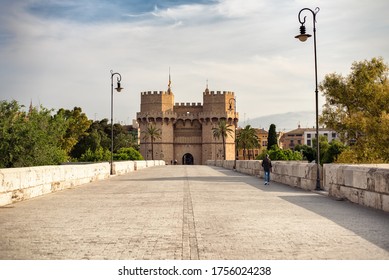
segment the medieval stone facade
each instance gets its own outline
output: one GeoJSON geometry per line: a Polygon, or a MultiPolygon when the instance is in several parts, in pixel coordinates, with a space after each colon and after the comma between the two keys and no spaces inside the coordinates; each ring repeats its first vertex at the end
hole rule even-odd
{"type": "Polygon", "coordinates": [[[141,97],[140,112],[137,113],[137,120],[139,124],[140,132],[140,151],[145,159],[163,160],[168,164],[172,164],[176,161],[179,164],[205,164],[207,160],[223,159],[223,148],[222,139],[214,138],[212,129],[218,125],[219,121],[224,120],[231,125],[233,131],[232,135],[228,135],[226,139],[226,159],[234,159],[235,151],[235,134],[238,121],[238,114],[235,110],[236,100],[233,92],[208,91],[208,86],[203,93],[203,103],[174,103],[174,95],[170,87],[170,80],[168,91],[141,92],[141,97]],[[152,144],[146,132],[148,126],[153,126],[157,129],[159,129],[160,139],[155,139],[152,144]]]}

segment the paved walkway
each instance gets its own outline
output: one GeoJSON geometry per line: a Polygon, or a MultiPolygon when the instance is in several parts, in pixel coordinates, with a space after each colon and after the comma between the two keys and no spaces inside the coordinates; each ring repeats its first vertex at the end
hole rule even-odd
{"type": "Polygon", "coordinates": [[[203,166],[159,166],[89,184],[0,208],[0,259],[201,259],[348,259],[389,259],[389,214],[361,207],[345,201],[336,201],[324,196],[275,183],[264,187],[262,179],[215,167],[203,166]]]}

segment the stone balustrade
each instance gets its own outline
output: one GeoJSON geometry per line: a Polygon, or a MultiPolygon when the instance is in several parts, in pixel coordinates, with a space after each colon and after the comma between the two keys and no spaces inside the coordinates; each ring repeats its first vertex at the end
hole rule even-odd
{"type": "MultiPolygon", "coordinates": [[[[83,164],[72,164],[53,166],[44,166],[20,168],[14,168],[0,169],[0,206],[46,194],[99,180],[103,180],[110,177],[110,165],[107,161],[103,163],[83,164]]],[[[113,171],[114,175],[119,175],[138,170],[144,168],[161,165],[165,165],[165,162],[159,160],[153,161],[149,160],[147,161],[121,161],[113,163],[113,171]]]]}
{"type": "MultiPolygon", "coordinates": [[[[345,199],[358,204],[389,212],[389,164],[373,165],[353,165],[331,164],[324,164],[320,171],[321,186],[331,196],[338,199],[345,199]]],[[[272,161],[273,171],[271,175],[271,180],[277,182],[307,190],[313,190],[316,188],[317,170],[316,164],[296,161],[272,161]]],[[[236,163],[236,171],[255,176],[264,177],[264,172],[260,161],[255,160],[247,161],[238,160],[236,163]]],[[[206,165],[213,165],[229,169],[233,169],[234,165],[234,160],[229,160],[225,161],[221,160],[208,160],[206,165]]]]}

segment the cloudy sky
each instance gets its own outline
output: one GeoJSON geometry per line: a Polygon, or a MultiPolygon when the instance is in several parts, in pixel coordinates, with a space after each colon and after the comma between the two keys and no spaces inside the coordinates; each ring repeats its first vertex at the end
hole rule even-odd
{"type": "MultiPolygon", "coordinates": [[[[129,124],[140,109],[140,91],[167,90],[170,66],[175,102],[202,102],[202,94],[208,81],[210,90],[234,91],[237,98],[237,108],[241,120],[285,112],[315,111],[313,38],[302,44],[293,37],[299,33],[298,12],[305,7],[313,9],[320,6],[320,11],[317,15],[317,44],[319,81],[326,74],[336,72],[347,76],[352,62],[380,56],[389,62],[389,1],[381,0],[182,0],[1,0],[0,16],[0,100],[16,100],[27,106],[31,103],[53,109],[81,107],[90,119],[110,118],[110,70],[121,73],[124,90],[119,94],[115,93],[114,120],[129,124]]],[[[307,17],[307,33],[312,33],[312,14],[304,13],[307,17]]],[[[320,107],[325,102],[321,96],[320,107]]]]}

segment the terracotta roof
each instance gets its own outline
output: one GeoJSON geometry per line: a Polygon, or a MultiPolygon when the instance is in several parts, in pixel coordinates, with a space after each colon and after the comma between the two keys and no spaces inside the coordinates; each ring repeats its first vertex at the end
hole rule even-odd
{"type": "Polygon", "coordinates": [[[258,133],[263,133],[264,134],[269,132],[267,131],[262,128],[255,128],[255,131],[258,133]]]}
{"type": "MultiPolygon", "coordinates": [[[[316,132],[316,128],[299,128],[286,132],[284,133],[286,134],[304,134],[304,132],[316,132]]],[[[331,129],[327,128],[319,128],[319,131],[332,131],[331,129]]]]}
{"type": "Polygon", "coordinates": [[[285,133],[286,135],[291,134],[304,134],[305,131],[310,130],[307,128],[297,128],[297,129],[286,132],[285,133]]]}

